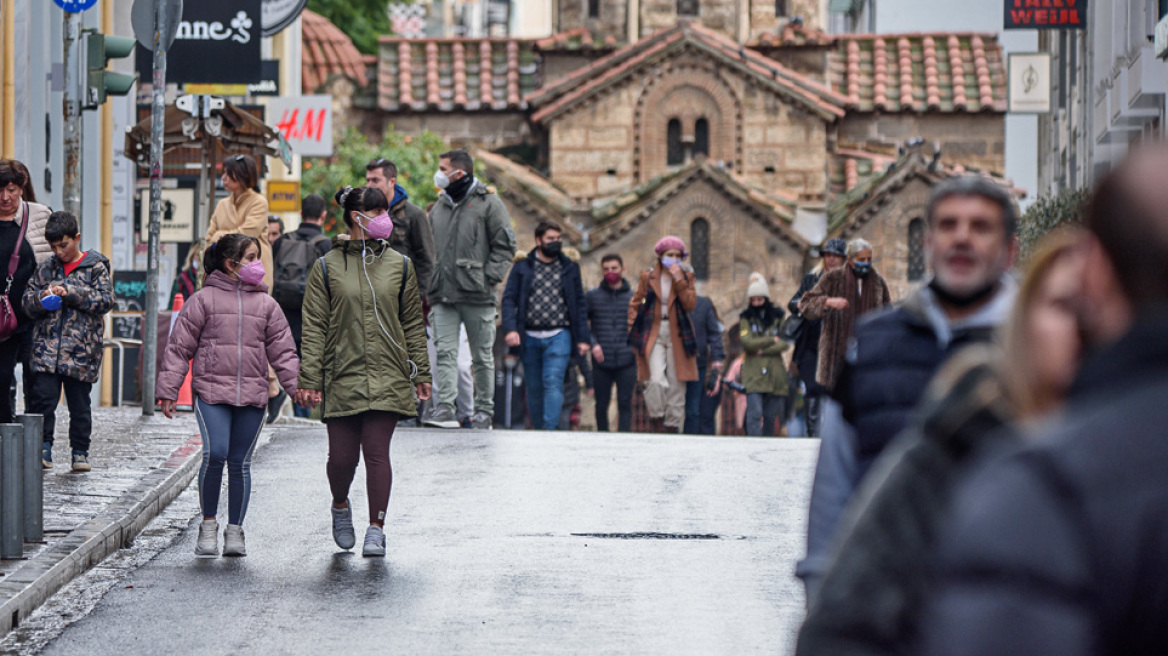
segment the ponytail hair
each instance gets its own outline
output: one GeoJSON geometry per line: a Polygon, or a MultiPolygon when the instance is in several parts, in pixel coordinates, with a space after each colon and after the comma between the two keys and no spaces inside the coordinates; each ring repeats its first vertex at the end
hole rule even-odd
{"type": "Polygon", "coordinates": [[[257,238],[239,233],[231,233],[222,237],[206,249],[203,260],[205,271],[207,275],[214,271],[221,271],[225,273],[229,273],[225,266],[228,261],[239,261],[245,254],[249,245],[253,244],[260,249],[260,243],[257,238]]]}

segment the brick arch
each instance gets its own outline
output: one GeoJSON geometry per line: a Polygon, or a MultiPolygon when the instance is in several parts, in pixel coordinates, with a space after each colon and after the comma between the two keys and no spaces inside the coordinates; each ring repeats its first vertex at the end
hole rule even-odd
{"type": "Polygon", "coordinates": [[[706,118],[709,124],[709,159],[733,162],[733,170],[742,173],[742,103],[735,92],[712,66],[695,63],[669,65],[647,81],[637,100],[634,123],[634,177],[639,182],[643,182],[666,170],[666,126],[670,118],[681,118],[683,135],[692,139],[695,121],[699,118],[706,118]]]}

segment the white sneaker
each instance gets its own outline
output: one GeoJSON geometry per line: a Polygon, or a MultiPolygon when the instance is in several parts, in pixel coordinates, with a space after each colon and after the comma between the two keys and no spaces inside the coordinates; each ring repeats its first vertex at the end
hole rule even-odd
{"type": "Polygon", "coordinates": [[[217,539],[218,527],[216,519],[210,519],[201,521],[199,528],[199,533],[195,551],[196,555],[212,556],[218,555],[218,544],[217,539]]]}
{"type": "Polygon", "coordinates": [[[333,534],[334,540],[339,548],[347,550],[355,547],[355,530],[352,521],[352,516],[351,503],[347,502],[347,507],[343,509],[331,508],[332,514],[333,534]]]}
{"type": "Polygon", "coordinates": [[[370,525],[367,530],[364,540],[362,555],[366,557],[384,557],[386,553],[386,539],[383,528],[374,525],[370,525]]]}
{"type": "Polygon", "coordinates": [[[234,556],[241,557],[247,555],[242,527],[239,525],[228,524],[225,530],[223,556],[234,556]]]}

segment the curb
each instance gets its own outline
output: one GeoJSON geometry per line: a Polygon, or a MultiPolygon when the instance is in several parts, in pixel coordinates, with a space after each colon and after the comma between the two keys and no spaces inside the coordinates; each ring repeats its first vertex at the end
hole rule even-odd
{"type": "Polygon", "coordinates": [[[40,553],[3,580],[0,589],[0,636],[14,629],[36,608],[68,583],[116,551],[131,544],[133,540],[160,512],[184,490],[195,476],[201,463],[201,438],[195,435],[179,446],[162,465],[148,473],[102,512],[72,531],[51,547],[40,553]]]}

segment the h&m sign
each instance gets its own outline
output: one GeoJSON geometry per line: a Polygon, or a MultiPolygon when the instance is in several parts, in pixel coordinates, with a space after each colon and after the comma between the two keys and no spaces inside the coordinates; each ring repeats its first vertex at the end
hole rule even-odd
{"type": "Polygon", "coordinates": [[[1005,8],[1004,29],[1085,29],[1088,15],[1088,0],[1004,0],[1005,8]]]}

